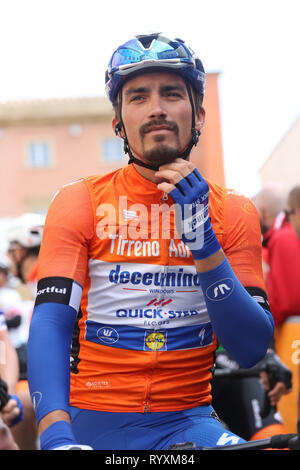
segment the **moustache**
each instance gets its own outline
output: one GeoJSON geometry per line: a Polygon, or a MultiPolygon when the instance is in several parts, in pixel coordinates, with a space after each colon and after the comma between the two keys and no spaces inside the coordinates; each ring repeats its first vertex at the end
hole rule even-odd
{"type": "Polygon", "coordinates": [[[140,127],[140,131],[139,131],[142,138],[152,127],[158,127],[165,126],[171,130],[175,132],[175,134],[178,134],[179,130],[178,126],[175,122],[171,121],[161,120],[152,120],[145,124],[140,127]]]}

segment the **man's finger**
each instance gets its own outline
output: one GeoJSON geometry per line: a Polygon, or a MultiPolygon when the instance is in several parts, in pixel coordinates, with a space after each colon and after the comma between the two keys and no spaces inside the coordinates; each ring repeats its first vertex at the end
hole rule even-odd
{"type": "Polygon", "coordinates": [[[10,399],[4,407],[3,406],[2,413],[9,413],[15,408],[17,408],[17,404],[16,400],[12,399],[10,399]]]}
{"type": "Polygon", "coordinates": [[[165,180],[174,185],[178,183],[186,176],[188,176],[189,172],[188,174],[183,176],[182,174],[175,170],[171,169],[166,169],[156,172],[155,176],[156,176],[165,180]]]}
{"type": "Polygon", "coordinates": [[[172,184],[165,182],[163,182],[159,184],[158,183],[157,188],[160,190],[166,193],[170,193],[174,188],[175,190],[175,186],[172,184]]]}
{"type": "Polygon", "coordinates": [[[260,373],[260,379],[262,383],[267,391],[270,389],[269,379],[267,373],[263,371],[261,372],[260,373]]]}
{"type": "Polygon", "coordinates": [[[173,171],[177,173],[181,176],[181,178],[188,176],[194,169],[194,165],[190,162],[180,159],[178,159],[174,161],[174,162],[163,165],[160,166],[158,171],[156,172],[156,176],[160,176],[161,173],[167,171],[173,171]]]}

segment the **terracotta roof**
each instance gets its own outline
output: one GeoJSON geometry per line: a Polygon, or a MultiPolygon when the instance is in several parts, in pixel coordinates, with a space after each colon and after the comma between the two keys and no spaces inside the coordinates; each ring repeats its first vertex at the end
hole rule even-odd
{"type": "Polygon", "coordinates": [[[42,100],[14,101],[0,102],[0,127],[20,124],[43,123],[50,123],[90,121],[97,121],[106,120],[112,116],[112,106],[106,97],[81,97],[79,98],[47,99],[42,100]]]}

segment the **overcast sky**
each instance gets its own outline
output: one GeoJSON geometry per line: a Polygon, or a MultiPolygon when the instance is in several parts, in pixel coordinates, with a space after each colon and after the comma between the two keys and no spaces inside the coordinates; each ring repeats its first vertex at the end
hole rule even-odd
{"type": "Polygon", "coordinates": [[[300,26],[300,0],[147,0],[117,0],[105,2],[101,0],[0,0],[0,101],[104,95],[104,73],[112,51],[121,43],[136,34],[153,31],[163,31],[174,37],[180,37],[195,50],[203,62],[207,72],[220,72],[219,84],[223,141],[227,185],[250,196],[260,188],[258,170],[300,114],[300,26]]]}

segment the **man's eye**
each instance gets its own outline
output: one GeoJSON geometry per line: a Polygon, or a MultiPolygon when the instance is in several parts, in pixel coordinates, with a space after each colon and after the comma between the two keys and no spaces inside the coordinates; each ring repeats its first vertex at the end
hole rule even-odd
{"type": "Polygon", "coordinates": [[[132,101],[139,101],[143,99],[145,97],[142,95],[136,95],[132,97],[131,100],[132,101]]]}
{"type": "Polygon", "coordinates": [[[167,91],[167,96],[172,98],[172,97],[176,98],[180,98],[181,96],[182,95],[178,92],[172,91],[168,92],[167,91]]]}

